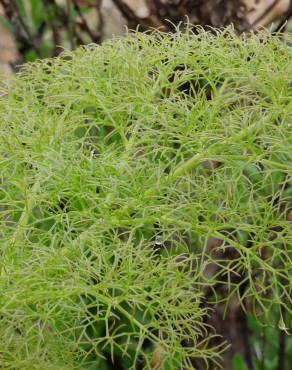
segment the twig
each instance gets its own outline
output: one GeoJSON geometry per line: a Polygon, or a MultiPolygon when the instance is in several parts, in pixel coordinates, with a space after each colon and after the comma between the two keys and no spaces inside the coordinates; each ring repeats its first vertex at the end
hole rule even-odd
{"type": "Polygon", "coordinates": [[[2,6],[6,17],[11,23],[14,27],[14,32],[15,38],[21,45],[23,50],[25,51],[33,48],[36,52],[39,57],[41,57],[41,54],[38,42],[37,42],[40,34],[39,31],[43,31],[40,29],[35,37],[32,35],[28,26],[23,19],[16,3],[12,0],[8,1],[4,0],[0,0],[0,3],[2,6]]]}
{"type": "Polygon", "coordinates": [[[113,2],[116,6],[118,9],[127,20],[129,28],[134,29],[138,28],[138,26],[141,31],[145,31],[150,28],[144,23],[144,21],[140,18],[139,18],[131,8],[121,0],[113,0],[113,2]]]}
{"type": "MultiPolygon", "coordinates": [[[[69,3],[71,1],[69,0],[66,1],[67,7],[67,12],[62,9],[58,5],[55,1],[56,0],[43,0],[44,3],[46,7],[52,6],[55,10],[55,14],[56,18],[60,20],[62,25],[67,28],[69,40],[72,48],[74,48],[75,43],[74,39],[74,37],[78,44],[83,44],[85,43],[81,36],[76,32],[74,25],[71,20],[70,13],[70,9],[71,7],[69,3]]],[[[55,33],[55,37],[57,36],[55,33]]]]}
{"type": "Polygon", "coordinates": [[[17,16],[18,20],[21,25],[23,29],[26,34],[27,37],[30,41],[33,46],[34,44],[34,39],[27,24],[25,23],[24,19],[23,19],[20,11],[19,10],[17,5],[14,0],[10,0],[11,5],[17,16]]]}
{"type": "Polygon", "coordinates": [[[85,31],[89,36],[93,42],[100,43],[101,41],[101,35],[100,33],[96,34],[92,31],[83,15],[80,7],[77,1],[76,0],[72,0],[74,7],[80,18],[81,22],[80,24],[79,24],[83,31],[85,31]]]}

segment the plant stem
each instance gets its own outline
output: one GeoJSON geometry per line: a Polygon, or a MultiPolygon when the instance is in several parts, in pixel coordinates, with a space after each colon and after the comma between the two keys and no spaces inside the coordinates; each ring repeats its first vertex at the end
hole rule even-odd
{"type": "MultiPolygon", "coordinates": [[[[278,354],[278,361],[277,370],[284,370],[285,368],[285,357],[286,339],[286,335],[285,330],[280,330],[279,335],[278,354]]],[[[285,308],[281,306],[280,308],[282,317],[285,322],[286,312],[285,308]]]]}

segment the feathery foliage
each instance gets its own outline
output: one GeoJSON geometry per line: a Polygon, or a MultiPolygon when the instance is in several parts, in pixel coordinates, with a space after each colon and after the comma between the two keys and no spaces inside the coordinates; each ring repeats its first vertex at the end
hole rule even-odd
{"type": "MultiPolygon", "coordinates": [[[[1,136],[0,223],[1,246],[0,305],[0,362],[3,369],[110,369],[110,363],[118,363],[122,369],[191,369],[196,360],[218,363],[224,343],[216,347],[213,334],[206,322],[208,310],[219,302],[228,302],[234,297],[264,324],[276,319],[270,312],[285,310],[291,318],[292,240],[291,225],[292,187],[292,86],[287,76],[292,76],[291,48],[281,41],[263,32],[248,38],[236,36],[229,30],[213,35],[204,31],[195,34],[189,31],[168,35],[159,33],[130,35],[124,39],[114,39],[101,46],[90,45],[73,52],[66,52],[57,58],[40,61],[24,66],[20,74],[4,88],[0,102],[1,136]]],[[[279,316],[276,323],[284,330],[290,325],[279,316]]]]}

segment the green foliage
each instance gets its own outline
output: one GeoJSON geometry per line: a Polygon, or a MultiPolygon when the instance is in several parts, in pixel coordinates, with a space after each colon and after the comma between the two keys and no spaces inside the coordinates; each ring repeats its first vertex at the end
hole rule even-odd
{"type": "MultiPolygon", "coordinates": [[[[253,363],[255,370],[275,370],[279,369],[278,364],[279,336],[285,335],[285,347],[283,347],[284,357],[284,365],[283,369],[289,370],[291,366],[292,360],[292,338],[290,334],[282,331],[279,332],[278,328],[274,327],[266,326],[261,325],[256,319],[256,318],[250,315],[247,315],[248,323],[249,328],[252,334],[250,344],[254,354],[253,363]]],[[[240,356],[236,356],[239,360],[234,362],[234,370],[240,370],[241,363],[239,357],[240,356]]],[[[279,314],[275,313],[275,317],[279,314]]],[[[291,318],[290,320],[290,328],[291,326],[291,318]]]]}
{"type": "MultiPolygon", "coordinates": [[[[247,302],[256,320],[291,329],[292,235],[291,231],[292,147],[292,86],[287,76],[292,76],[291,49],[279,40],[264,33],[239,38],[228,30],[215,35],[199,30],[167,35],[158,33],[130,35],[126,38],[109,41],[101,47],[92,45],[57,58],[26,65],[18,76],[7,84],[0,101],[1,133],[0,149],[1,161],[0,203],[1,237],[0,314],[0,362],[3,369],[111,369],[116,364],[122,369],[191,369],[196,360],[203,359],[206,366],[218,361],[223,345],[216,347],[206,321],[205,301],[212,305],[236,297],[242,303],[247,302]],[[285,322],[271,314],[281,308],[287,313],[285,322]],[[209,247],[211,237],[219,241],[214,249],[209,247]]],[[[235,360],[237,368],[244,368],[238,356],[235,360]]]]}
{"type": "MultiPolygon", "coordinates": [[[[278,364],[279,358],[278,351],[279,353],[279,336],[284,334],[286,336],[285,341],[285,348],[283,348],[284,356],[284,365],[283,369],[290,369],[292,361],[292,337],[287,333],[279,332],[278,328],[261,325],[252,315],[247,315],[249,327],[251,334],[250,346],[254,355],[252,361],[255,370],[278,370],[279,368],[278,364]]],[[[246,370],[247,368],[244,360],[241,355],[237,354],[233,357],[232,366],[232,370],[246,370]]]]}
{"type": "Polygon", "coordinates": [[[236,354],[233,359],[233,370],[247,370],[247,368],[243,359],[240,355],[236,354]]]}

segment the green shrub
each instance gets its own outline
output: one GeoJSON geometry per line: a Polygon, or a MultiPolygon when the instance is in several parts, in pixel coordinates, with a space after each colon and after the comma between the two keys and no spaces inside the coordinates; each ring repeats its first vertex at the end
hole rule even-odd
{"type": "Polygon", "coordinates": [[[151,35],[139,34],[109,41],[100,47],[92,45],[54,59],[40,61],[24,66],[20,74],[3,89],[0,102],[1,134],[1,193],[0,363],[3,369],[84,369],[137,368],[190,369],[199,360],[218,363],[224,344],[217,346],[206,320],[209,308],[223,301],[227,303],[235,296],[260,322],[276,324],[287,331],[291,323],[292,235],[291,231],[292,183],[292,86],[288,76],[292,76],[291,48],[279,39],[263,33],[249,38],[236,36],[229,30],[215,35],[203,31],[164,35],[157,32],[151,35]],[[285,310],[287,321],[270,314],[285,310]]]}

